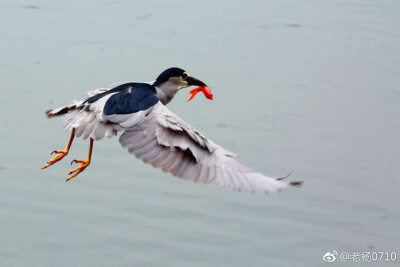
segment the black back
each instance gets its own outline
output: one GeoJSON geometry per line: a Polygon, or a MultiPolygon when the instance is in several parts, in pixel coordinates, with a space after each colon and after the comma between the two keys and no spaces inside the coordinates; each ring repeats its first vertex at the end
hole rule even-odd
{"type": "Polygon", "coordinates": [[[107,101],[104,107],[103,113],[106,115],[121,114],[128,114],[137,112],[142,110],[146,110],[156,104],[159,100],[156,93],[156,89],[151,85],[144,83],[128,83],[123,85],[124,89],[118,88],[119,92],[111,96],[107,101]]]}

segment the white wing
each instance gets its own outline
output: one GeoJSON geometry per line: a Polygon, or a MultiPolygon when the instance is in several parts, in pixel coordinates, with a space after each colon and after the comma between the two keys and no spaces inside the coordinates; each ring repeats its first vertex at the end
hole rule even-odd
{"type": "MultiPolygon", "coordinates": [[[[121,135],[120,140],[121,145],[129,150],[132,154],[155,167],[162,168],[163,171],[172,173],[175,176],[198,183],[217,185],[223,187],[236,191],[245,191],[255,193],[264,193],[280,191],[288,186],[289,184],[263,175],[256,172],[235,160],[236,155],[226,150],[208,139],[195,129],[186,123],[174,114],[159,102],[152,108],[151,112],[147,112],[146,116],[137,122],[137,115],[133,114],[131,119],[126,114],[123,120],[119,116],[119,121],[114,121],[122,126],[124,120],[133,120],[137,123],[127,123],[132,127],[123,129],[126,131],[121,135]]],[[[297,181],[290,184],[296,185],[297,181]]]]}

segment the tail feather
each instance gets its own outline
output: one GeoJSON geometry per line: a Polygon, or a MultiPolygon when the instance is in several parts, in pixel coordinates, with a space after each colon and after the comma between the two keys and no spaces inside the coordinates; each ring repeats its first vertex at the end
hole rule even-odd
{"type": "Polygon", "coordinates": [[[61,107],[54,109],[52,109],[45,111],[47,118],[50,118],[63,115],[67,113],[68,113],[68,111],[72,110],[77,108],[76,104],[72,104],[72,105],[61,107]]]}
{"type": "MultiPolygon", "coordinates": [[[[67,113],[68,113],[68,111],[76,109],[76,108],[81,106],[84,102],[85,101],[74,101],[74,103],[68,106],[61,107],[54,109],[52,109],[45,111],[47,118],[50,118],[63,115],[67,113]]],[[[93,91],[87,92],[90,97],[95,95],[100,94],[110,89],[106,88],[101,88],[93,91]]]]}

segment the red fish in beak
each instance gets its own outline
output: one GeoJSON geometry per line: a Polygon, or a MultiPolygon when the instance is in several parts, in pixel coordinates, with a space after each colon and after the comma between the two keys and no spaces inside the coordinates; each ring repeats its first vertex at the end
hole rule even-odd
{"type": "Polygon", "coordinates": [[[202,91],[206,98],[213,100],[213,95],[210,90],[209,87],[205,86],[200,86],[194,89],[189,92],[191,95],[189,99],[187,100],[188,102],[192,100],[196,95],[198,93],[202,91]]]}

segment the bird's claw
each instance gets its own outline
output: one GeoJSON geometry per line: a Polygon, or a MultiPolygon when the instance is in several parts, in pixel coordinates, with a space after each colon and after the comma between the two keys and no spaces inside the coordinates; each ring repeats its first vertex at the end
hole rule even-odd
{"type": "Polygon", "coordinates": [[[69,172],[69,176],[70,175],[66,180],[66,182],[70,180],[75,177],[84,170],[85,170],[86,167],[89,166],[90,162],[89,160],[76,160],[76,159],[71,161],[71,166],[73,162],[74,163],[81,163],[81,165],[74,169],[69,172]]]}
{"type": "Polygon", "coordinates": [[[56,150],[52,152],[51,155],[55,153],[58,154],[55,156],[47,162],[48,163],[41,168],[44,169],[54,164],[59,161],[63,158],[68,154],[68,151],[62,150],[56,150]]]}
{"type": "Polygon", "coordinates": [[[50,155],[53,155],[54,153],[58,154],[62,154],[66,153],[64,154],[68,153],[64,150],[55,150],[53,151],[52,151],[50,155]]]}
{"type": "Polygon", "coordinates": [[[71,165],[74,163],[81,163],[86,164],[87,162],[89,166],[88,160],[79,160],[75,159],[71,161],[71,165]]]}

